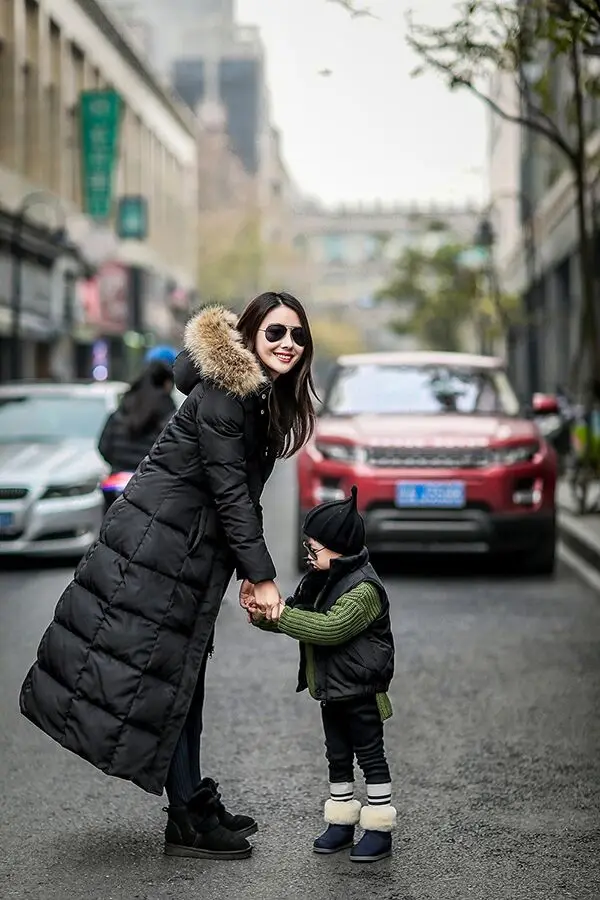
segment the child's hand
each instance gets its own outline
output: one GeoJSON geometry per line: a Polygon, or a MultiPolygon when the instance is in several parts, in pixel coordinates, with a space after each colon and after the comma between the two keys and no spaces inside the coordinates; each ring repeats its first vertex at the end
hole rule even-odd
{"type": "Polygon", "coordinates": [[[280,617],[282,612],[285,607],[285,602],[282,598],[277,608],[272,611],[272,621],[277,621],[280,617]]]}
{"type": "Polygon", "coordinates": [[[266,616],[265,613],[256,606],[252,606],[254,607],[248,609],[248,622],[253,624],[265,620],[266,616]]]}

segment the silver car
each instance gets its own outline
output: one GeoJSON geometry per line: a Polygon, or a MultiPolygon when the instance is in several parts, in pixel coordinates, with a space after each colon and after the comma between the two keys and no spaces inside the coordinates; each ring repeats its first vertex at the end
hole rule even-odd
{"type": "Polygon", "coordinates": [[[98,535],[105,504],[98,484],[109,470],[97,451],[97,439],[107,417],[116,407],[127,386],[119,381],[94,384],[15,384],[0,386],[0,555],[16,554],[73,558],[84,553],[98,535]]]}

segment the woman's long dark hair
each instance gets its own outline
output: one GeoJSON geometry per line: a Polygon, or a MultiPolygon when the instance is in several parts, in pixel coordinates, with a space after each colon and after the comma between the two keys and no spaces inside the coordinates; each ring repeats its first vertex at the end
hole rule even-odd
{"type": "Polygon", "coordinates": [[[127,429],[131,437],[138,437],[161,426],[166,417],[168,400],[168,395],[165,389],[168,383],[173,383],[174,378],[172,369],[164,362],[157,360],[151,362],[137,380],[130,387],[122,399],[120,407],[127,429]]]}
{"type": "Polygon", "coordinates": [[[297,452],[309,439],[314,431],[315,419],[313,397],[318,399],[314,385],[311,368],[314,354],[314,345],[306,312],[300,301],[288,292],[264,292],[251,301],[242,314],[237,325],[246,346],[254,352],[257,333],[266,315],[275,308],[283,305],[296,312],[307,337],[307,341],[299,361],[290,372],[274,379],[270,401],[270,434],[278,456],[286,458],[297,452]]]}

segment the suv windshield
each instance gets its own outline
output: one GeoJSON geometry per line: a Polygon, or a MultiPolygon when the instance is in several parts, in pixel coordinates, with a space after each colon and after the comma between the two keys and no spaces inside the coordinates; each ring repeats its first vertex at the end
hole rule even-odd
{"type": "Polygon", "coordinates": [[[436,414],[497,415],[518,416],[519,402],[504,372],[500,370],[484,369],[445,365],[375,365],[344,366],[338,370],[325,402],[325,410],[328,414],[349,416],[363,414],[436,414]]]}
{"type": "Polygon", "coordinates": [[[61,394],[51,394],[39,395],[25,394],[14,396],[0,396],[0,443],[47,441],[54,442],[71,438],[97,439],[108,414],[106,400],[102,397],[61,394]]]}

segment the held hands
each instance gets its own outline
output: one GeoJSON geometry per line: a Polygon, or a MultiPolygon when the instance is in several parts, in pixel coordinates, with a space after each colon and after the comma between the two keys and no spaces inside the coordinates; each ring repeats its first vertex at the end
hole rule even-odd
{"type": "Polygon", "coordinates": [[[270,621],[276,621],[279,617],[284,606],[284,602],[276,585],[272,580],[260,582],[255,585],[246,579],[241,584],[239,595],[240,606],[248,611],[249,622],[254,617],[264,617],[270,621]]]}

